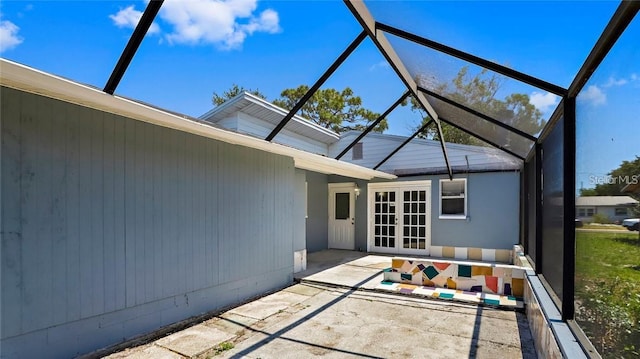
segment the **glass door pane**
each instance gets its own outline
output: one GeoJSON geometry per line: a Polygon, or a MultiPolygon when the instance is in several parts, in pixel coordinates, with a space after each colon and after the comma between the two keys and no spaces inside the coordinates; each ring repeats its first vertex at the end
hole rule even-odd
{"type": "Polygon", "coordinates": [[[426,217],[427,213],[426,202],[426,190],[413,190],[411,191],[403,191],[403,200],[404,198],[403,209],[402,236],[402,248],[409,249],[426,249],[426,217]]]}
{"type": "Polygon", "coordinates": [[[375,192],[374,207],[374,246],[378,247],[391,248],[395,248],[396,228],[396,207],[395,203],[396,199],[396,193],[392,191],[387,192],[375,192]]]}

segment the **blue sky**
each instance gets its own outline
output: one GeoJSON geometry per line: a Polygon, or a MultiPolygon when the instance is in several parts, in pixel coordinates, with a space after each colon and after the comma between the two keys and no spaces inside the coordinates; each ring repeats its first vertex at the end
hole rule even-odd
{"type": "MultiPolygon", "coordinates": [[[[284,89],[313,83],[357,35],[362,30],[342,1],[272,1],[238,0],[228,1],[198,0],[176,1],[166,0],[159,15],[119,86],[116,93],[197,117],[210,109],[212,92],[223,92],[234,83],[259,90],[272,100],[284,89]]],[[[525,1],[471,2],[435,1],[376,1],[367,3],[372,13],[378,20],[508,66],[564,87],[570,83],[618,5],[616,1],[533,2],[525,1]]],[[[4,1],[0,5],[0,51],[2,57],[48,72],[103,88],[146,3],[142,1],[4,1]]],[[[603,176],[623,160],[631,160],[640,153],[640,135],[636,129],[640,110],[640,19],[636,19],[580,95],[578,105],[578,186],[590,187],[589,176],[603,176]]],[[[369,40],[365,40],[323,87],[351,87],[368,108],[381,113],[404,92],[403,85],[369,40]]],[[[559,100],[546,92],[505,80],[503,91],[526,93],[540,110],[549,115],[559,100]]],[[[457,71],[459,62],[428,63],[427,50],[416,53],[411,59],[446,82],[457,71]]],[[[389,116],[389,133],[408,135],[420,118],[405,108],[389,116]]]]}

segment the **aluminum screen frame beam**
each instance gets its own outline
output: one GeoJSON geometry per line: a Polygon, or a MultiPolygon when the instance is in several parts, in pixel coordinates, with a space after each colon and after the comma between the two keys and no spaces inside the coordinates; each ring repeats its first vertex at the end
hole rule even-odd
{"type": "Polygon", "coordinates": [[[562,97],[566,96],[568,90],[556,85],[527,74],[479,57],[417,35],[383,23],[375,22],[376,29],[380,30],[418,44],[474,64],[517,80],[562,97]]]}
{"type": "Polygon", "coordinates": [[[442,121],[468,134],[475,137],[480,140],[485,142],[498,149],[523,161],[525,161],[525,157],[518,154],[504,147],[473,132],[444,118],[441,115],[441,121],[442,121]]]}
{"type": "Polygon", "coordinates": [[[445,143],[442,134],[442,130],[439,121],[438,115],[426,98],[422,92],[418,91],[416,83],[391,45],[383,33],[376,30],[376,23],[371,14],[362,0],[343,0],[347,7],[366,32],[384,57],[413,96],[423,109],[436,124],[438,129],[438,133],[441,135],[440,140],[443,153],[448,171],[449,177],[453,179],[453,175],[448,156],[445,143]]]}
{"type": "Polygon", "coordinates": [[[395,149],[381,161],[372,169],[376,170],[383,164],[388,160],[413,139],[418,135],[428,128],[428,127],[431,123],[436,121],[430,119],[416,131],[409,137],[403,141],[403,143],[395,149]]]}
{"type": "Polygon", "coordinates": [[[274,137],[278,134],[291,119],[306,103],[313,95],[335,71],[362,42],[367,37],[367,33],[363,30],[342,53],[323,74],[305,94],[294,106],[281,121],[271,132],[265,139],[267,141],[272,141],[274,137]]]}
{"type": "Polygon", "coordinates": [[[398,106],[411,94],[407,91],[393,104],[381,115],[364,131],[352,142],[339,154],[334,158],[337,160],[344,156],[350,149],[370,132],[387,116],[398,106]]]}
{"type": "Polygon", "coordinates": [[[418,89],[426,94],[434,97],[440,100],[458,108],[483,119],[502,128],[527,139],[531,141],[536,142],[538,138],[518,129],[497,120],[493,118],[468,107],[436,93],[422,87],[418,86],[418,89]]]}
{"type": "Polygon", "coordinates": [[[601,63],[619,38],[640,10],[640,1],[621,1],[621,2],[605,28],[572,82],[569,87],[568,92],[568,97],[576,97],[601,63]]]}
{"type": "Polygon", "coordinates": [[[145,10],[128,42],[110,76],[103,90],[103,92],[113,95],[129,65],[158,13],[164,1],[165,0],[151,0],[145,10]]]}

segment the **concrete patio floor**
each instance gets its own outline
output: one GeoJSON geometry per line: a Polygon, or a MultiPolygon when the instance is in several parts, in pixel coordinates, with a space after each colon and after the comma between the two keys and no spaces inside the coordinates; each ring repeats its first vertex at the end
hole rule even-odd
{"type": "Polygon", "coordinates": [[[391,260],[389,256],[330,250],[309,254],[307,271],[295,274],[300,283],[220,314],[213,318],[150,343],[113,354],[108,358],[301,358],[322,356],[332,358],[358,357],[369,358],[536,358],[535,349],[525,315],[519,312],[499,310],[487,307],[371,291],[382,281],[382,269],[388,267],[391,260]]]}

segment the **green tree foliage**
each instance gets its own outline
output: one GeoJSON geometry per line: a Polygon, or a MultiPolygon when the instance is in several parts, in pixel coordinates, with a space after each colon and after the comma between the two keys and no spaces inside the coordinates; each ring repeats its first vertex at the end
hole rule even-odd
{"type": "MultiPolygon", "coordinates": [[[[580,189],[580,196],[613,196],[628,195],[637,200],[640,201],[640,194],[636,193],[622,193],[622,189],[629,183],[637,183],[640,179],[640,156],[636,156],[635,160],[631,161],[624,160],[619,167],[608,173],[608,177],[601,179],[602,181],[593,188],[585,189],[580,189]]],[[[640,205],[634,208],[635,215],[640,215],[640,205]]]]}
{"type": "MultiPolygon", "coordinates": [[[[458,73],[451,83],[431,84],[428,79],[418,76],[416,82],[425,87],[430,88],[435,92],[513,127],[534,135],[541,131],[545,123],[542,119],[542,114],[535,106],[530,103],[529,95],[514,93],[502,99],[495,98],[501,87],[502,77],[495,74],[489,75],[485,68],[475,75],[469,74],[469,69],[466,65],[458,73]]],[[[444,137],[447,142],[475,145],[486,145],[484,142],[448,124],[441,122],[444,137]]],[[[416,100],[411,98],[411,109],[420,112],[423,118],[421,125],[428,121],[428,116],[419,105],[416,100]]],[[[523,150],[519,147],[519,141],[511,141],[520,135],[509,133],[506,140],[508,145],[514,150],[523,150]]],[[[430,126],[428,132],[421,137],[440,139],[435,126],[430,126]]],[[[481,126],[488,132],[497,131],[499,127],[483,120],[481,126]]],[[[473,131],[473,127],[468,129],[473,131]]]]}
{"type": "MultiPolygon", "coordinates": [[[[381,115],[363,107],[361,97],[355,96],[352,89],[348,87],[340,91],[331,88],[318,90],[314,94],[303,106],[297,114],[321,126],[332,130],[338,133],[345,132],[351,130],[364,130],[369,124],[377,119],[381,115]]],[[[281,96],[282,97],[272,102],[276,105],[286,109],[291,109],[305,94],[310,88],[304,84],[299,87],[282,91],[281,96]]],[[[382,132],[388,128],[388,124],[385,118],[373,130],[377,132],[382,132]]]]}
{"type": "Polygon", "coordinates": [[[214,91],[212,98],[212,103],[216,106],[218,106],[230,99],[234,97],[243,92],[247,92],[257,96],[263,99],[266,99],[266,96],[261,93],[258,89],[252,90],[254,89],[247,89],[237,84],[233,84],[231,88],[225,91],[221,95],[214,91]]]}
{"type": "MultiPolygon", "coordinates": [[[[362,101],[359,96],[355,96],[352,89],[348,87],[340,91],[331,88],[318,90],[304,106],[299,110],[297,114],[321,126],[332,130],[338,133],[354,130],[362,131],[381,115],[362,107],[362,101]]],[[[305,95],[309,88],[306,84],[296,88],[286,89],[281,92],[280,98],[273,100],[273,104],[290,111],[300,99],[305,95]]],[[[235,84],[221,94],[214,92],[212,99],[213,104],[217,106],[243,92],[248,92],[266,100],[266,97],[258,90],[247,89],[235,84]]],[[[372,131],[382,132],[388,128],[388,121],[384,118],[372,131]]]]}

